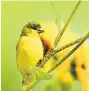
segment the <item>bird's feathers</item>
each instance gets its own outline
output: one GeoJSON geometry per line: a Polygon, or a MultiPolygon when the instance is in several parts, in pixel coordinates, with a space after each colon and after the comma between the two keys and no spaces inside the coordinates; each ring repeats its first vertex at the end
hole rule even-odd
{"type": "Polygon", "coordinates": [[[41,38],[37,38],[32,36],[22,36],[19,41],[18,46],[17,53],[16,57],[17,55],[17,61],[18,69],[19,67],[20,71],[22,70],[23,71],[28,71],[26,70],[30,68],[30,66],[35,66],[38,61],[43,58],[43,48],[42,43],[40,39],[41,38]]]}

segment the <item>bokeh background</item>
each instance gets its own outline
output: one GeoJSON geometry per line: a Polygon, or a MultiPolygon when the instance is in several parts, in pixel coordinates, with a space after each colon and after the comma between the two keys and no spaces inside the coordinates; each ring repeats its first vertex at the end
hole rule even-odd
{"type": "MultiPolygon", "coordinates": [[[[2,91],[19,91],[17,90],[21,87],[21,83],[22,77],[17,68],[16,63],[16,44],[20,35],[20,33],[22,29],[25,24],[32,20],[40,22],[55,22],[56,17],[53,11],[53,9],[51,3],[46,1],[38,1],[40,2],[33,1],[35,2],[29,1],[30,2],[24,1],[2,1],[1,5],[2,5],[1,9],[2,15],[1,13],[2,19],[2,56],[2,76],[1,75],[2,83],[2,91]]],[[[89,30],[89,2],[87,1],[83,1],[85,2],[82,2],[77,11],[72,19],[70,23],[71,28],[74,33],[80,36],[84,34],[85,32],[85,30],[89,30]]],[[[45,91],[67,91],[68,88],[68,91],[81,91],[81,85],[77,80],[72,83],[73,85],[71,86],[60,81],[56,81],[55,77],[52,78],[54,79],[47,81],[42,81],[37,84],[34,89],[36,90],[34,91],[40,91],[38,90],[45,91]],[[66,90],[64,89],[62,88],[66,88],[66,90]]],[[[66,21],[74,8],[77,2],[75,1],[56,1],[55,3],[54,1],[54,6],[57,11],[58,12],[60,16],[60,20],[66,22],[66,21]]],[[[88,91],[89,91],[89,90],[85,90],[88,91]]],[[[89,53],[88,51],[87,53],[89,53]]]]}

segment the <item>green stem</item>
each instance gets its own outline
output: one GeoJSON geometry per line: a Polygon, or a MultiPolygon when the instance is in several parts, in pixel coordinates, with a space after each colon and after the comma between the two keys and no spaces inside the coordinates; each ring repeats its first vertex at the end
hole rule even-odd
{"type": "Polygon", "coordinates": [[[40,68],[53,56],[57,53],[73,45],[81,41],[84,37],[78,39],[74,41],[72,41],[72,42],[67,44],[63,46],[58,49],[54,50],[56,49],[51,49],[47,54],[47,56],[46,54],[44,58],[43,58],[42,62],[37,64],[36,66],[40,68]]]}
{"type": "Polygon", "coordinates": [[[82,37],[78,39],[67,44],[63,46],[58,49],[56,49],[52,55],[50,56],[52,56],[61,51],[69,47],[74,45],[75,44],[79,43],[84,37],[82,37]]]}
{"type": "Polygon", "coordinates": [[[54,42],[54,46],[56,49],[56,47],[60,40],[67,27],[71,20],[76,11],[79,6],[81,2],[80,0],[75,7],[69,18],[66,23],[61,32],[59,32],[54,42]]]}
{"type": "Polygon", "coordinates": [[[84,38],[79,42],[81,43],[79,43],[66,55],[57,63],[47,72],[49,73],[51,72],[56,68],[63,62],[71,55],[82,45],[87,38],[89,38],[89,31],[84,38]]]}

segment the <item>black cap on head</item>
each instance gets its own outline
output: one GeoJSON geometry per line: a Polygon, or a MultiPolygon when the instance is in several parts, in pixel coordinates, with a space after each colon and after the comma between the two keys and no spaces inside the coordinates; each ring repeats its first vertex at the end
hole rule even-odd
{"type": "Polygon", "coordinates": [[[27,28],[31,29],[29,28],[31,28],[38,31],[38,33],[41,33],[45,31],[43,29],[42,31],[41,25],[38,23],[34,21],[32,21],[27,24],[27,28]]]}

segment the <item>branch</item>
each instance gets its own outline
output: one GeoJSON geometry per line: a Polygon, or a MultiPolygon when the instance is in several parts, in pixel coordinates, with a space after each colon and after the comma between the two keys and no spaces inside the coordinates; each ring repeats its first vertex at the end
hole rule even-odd
{"type": "Polygon", "coordinates": [[[63,62],[76,51],[84,42],[88,37],[89,39],[89,31],[84,38],[79,42],[81,43],[79,43],[66,55],[57,63],[47,72],[49,73],[51,72],[56,68],[63,62]]]}
{"type": "Polygon", "coordinates": [[[69,18],[66,23],[61,32],[59,32],[54,42],[54,47],[56,47],[60,40],[67,27],[71,20],[76,11],[79,6],[81,2],[80,0],[75,7],[69,18]]]}
{"type": "Polygon", "coordinates": [[[50,56],[52,56],[61,51],[69,47],[74,45],[75,44],[80,42],[84,37],[82,37],[78,39],[67,44],[63,46],[58,49],[55,50],[53,55],[50,56]]]}
{"type": "Polygon", "coordinates": [[[74,41],[72,41],[72,42],[67,44],[63,46],[58,49],[53,49],[47,53],[47,56],[46,54],[44,58],[43,58],[42,62],[36,64],[36,66],[40,68],[43,67],[44,64],[53,56],[57,53],[69,47],[74,45],[75,44],[80,42],[84,37],[82,37],[74,41]],[[50,56],[49,57],[49,55],[50,55],[50,56]]]}

